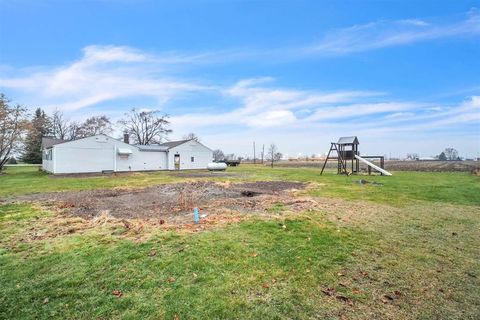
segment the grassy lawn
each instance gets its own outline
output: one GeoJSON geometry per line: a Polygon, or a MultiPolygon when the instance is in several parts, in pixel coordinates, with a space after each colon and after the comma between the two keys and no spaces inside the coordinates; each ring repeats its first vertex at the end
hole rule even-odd
{"type": "Polygon", "coordinates": [[[39,204],[0,204],[0,319],[48,319],[52,318],[105,319],[293,319],[478,319],[480,309],[480,178],[466,173],[433,173],[395,172],[393,177],[371,176],[340,176],[330,173],[320,176],[318,170],[301,168],[274,168],[241,166],[228,171],[237,175],[199,178],[176,176],[163,172],[81,178],[52,178],[31,167],[9,167],[4,175],[0,175],[0,198],[36,192],[125,187],[142,187],[156,184],[204,179],[223,181],[288,180],[309,182],[311,186],[301,195],[331,201],[329,210],[291,212],[276,204],[269,210],[271,218],[251,216],[240,222],[200,232],[172,231],[150,227],[143,236],[106,224],[99,224],[79,232],[51,232],[82,222],[44,208],[39,204]],[[360,178],[381,183],[381,186],[357,184],[360,178]]]}

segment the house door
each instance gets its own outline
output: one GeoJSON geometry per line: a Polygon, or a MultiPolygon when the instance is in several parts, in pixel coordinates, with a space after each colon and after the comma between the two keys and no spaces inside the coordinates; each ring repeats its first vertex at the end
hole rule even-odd
{"type": "Polygon", "coordinates": [[[180,170],[180,156],[179,154],[175,154],[174,157],[174,169],[176,170],[180,170]]]}

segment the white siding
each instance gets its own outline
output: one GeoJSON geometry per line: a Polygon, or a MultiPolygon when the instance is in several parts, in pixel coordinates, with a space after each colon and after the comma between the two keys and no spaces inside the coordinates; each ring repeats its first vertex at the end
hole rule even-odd
{"type": "Polygon", "coordinates": [[[212,162],[213,158],[213,154],[212,150],[197,142],[192,140],[182,144],[170,149],[168,153],[168,166],[170,170],[174,170],[174,158],[175,154],[180,154],[180,170],[189,169],[206,169],[208,163],[212,162]],[[195,161],[191,162],[191,157],[193,157],[195,161]]]}
{"type": "Polygon", "coordinates": [[[78,148],[73,146],[71,147],[61,147],[63,148],[54,147],[56,152],[55,159],[55,169],[54,173],[80,173],[101,172],[104,170],[114,170],[114,160],[113,158],[114,146],[110,145],[105,145],[101,148],[89,147],[78,148]]]}
{"type": "Polygon", "coordinates": [[[101,172],[104,170],[114,170],[114,160],[115,144],[116,140],[102,135],[99,135],[60,144],[54,146],[54,173],[80,173],[101,172]]]}
{"type": "Polygon", "coordinates": [[[59,144],[53,146],[52,150],[53,154],[52,160],[43,160],[42,166],[44,170],[57,174],[72,173],[84,173],[101,172],[105,170],[121,172],[130,171],[163,170],[174,170],[174,154],[180,154],[180,169],[206,169],[208,163],[212,161],[213,157],[213,153],[210,149],[195,141],[190,141],[173,148],[168,151],[141,151],[135,146],[126,144],[113,138],[102,135],[95,136],[59,144]],[[127,156],[118,154],[118,148],[129,149],[133,152],[127,156]],[[194,160],[192,163],[192,156],[194,160]]]}
{"type": "Polygon", "coordinates": [[[129,156],[116,155],[117,159],[117,171],[133,171],[156,170],[167,170],[167,152],[147,152],[138,150],[137,148],[133,146],[129,148],[133,151],[129,156]]]}

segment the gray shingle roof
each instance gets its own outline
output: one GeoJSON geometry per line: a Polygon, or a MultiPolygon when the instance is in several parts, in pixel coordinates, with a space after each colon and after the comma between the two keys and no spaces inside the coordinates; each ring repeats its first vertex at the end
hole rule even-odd
{"type": "Polygon", "coordinates": [[[153,152],[165,151],[187,142],[191,140],[179,140],[177,141],[171,141],[167,142],[157,145],[134,145],[142,151],[153,152]]]}
{"type": "Polygon", "coordinates": [[[62,143],[67,142],[66,140],[59,139],[51,137],[42,137],[42,149],[49,148],[53,146],[54,145],[62,143]]]}
{"type": "Polygon", "coordinates": [[[359,144],[359,142],[356,136],[350,136],[348,137],[340,137],[337,143],[338,144],[359,144]]]}
{"type": "Polygon", "coordinates": [[[163,146],[169,148],[167,149],[173,148],[177,146],[187,142],[191,140],[179,140],[177,141],[171,141],[160,144],[160,146],[163,146]]]}

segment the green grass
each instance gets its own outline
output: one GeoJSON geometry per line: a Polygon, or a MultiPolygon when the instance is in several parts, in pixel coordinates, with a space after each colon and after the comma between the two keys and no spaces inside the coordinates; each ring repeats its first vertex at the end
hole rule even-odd
{"type": "MultiPolygon", "coordinates": [[[[241,167],[228,170],[237,177],[214,178],[218,180],[289,180],[315,183],[306,193],[315,197],[335,198],[357,209],[351,213],[338,211],[287,213],[282,203],[273,203],[269,210],[277,219],[251,217],[241,223],[197,233],[175,232],[154,228],[141,241],[118,226],[100,225],[76,232],[58,232],[57,225],[73,225],[73,219],[43,209],[35,204],[0,204],[0,319],[163,319],[272,319],[337,319],[343,316],[350,319],[475,319],[480,309],[480,182],[478,177],[462,173],[435,173],[395,172],[393,177],[365,176],[360,178],[383,183],[379,186],[357,184],[358,177],[338,176],[330,173],[320,177],[315,169],[241,167]],[[322,292],[326,288],[334,288],[335,294],[329,296],[322,292]],[[118,289],[123,295],[119,298],[111,293],[118,289]],[[36,239],[35,234],[49,235],[36,239]],[[356,200],[367,200],[360,205],[356,200]]],[[[35,192],[142,186],[187,180],[164,172],[135,174],[115,177],[52,178],[30,167],[9,167],[5,175],[0,176],[0,196],[7,196],[35,192]]]]}
{"type": "Polygon", "coordinates": [[[422,200],[436,202],[443,202],[470,205],[480,205],[480,178],[467,173],[409,172],[394,172],[393,176],[350,176],[336,175],[329,171],[320,177],[318,169],[306,168],[271,168],[263,166],[243,165],[236,168],[231,168],[226,172],[238,174],[237,176],[225,177],[212,175],[212,178],[183,178],[182,174],[189,175],[188,171],[182,172],[178,175],[174,176],[167,172],[136,173],[116,176],[72,177],[61,177],[53,178],[34,167],[8,167],[5,175],[0,175],[0,197],[39,192],[76,190],[95,189],[119,187],[143,187],[157,184],[204,179],[220,181],[284,180],[318,183],[318,186],[309,191],[311,195],[318,196],[336,197],[353,200],[366,200],[400,206],[406,204],[410,200],[422,200]],[[357,183],[360,178],[381,183],[383,186],[361,185],[357,183]]]}
{"type": "Polygon", "coordinates": [[[286,228],[273,221],[254,221],[230,227],[225,230],[210,231],[192,235],[160,234],[144,243],[138,244],[112,236],[93,234],[70,237],[48,243],[48,251],[40,250],[33,252],[27,248],[0,256],[0,292],[1,318],[76,318],[110,318],[119,316],[135,319],[155,318],[164,317],[171,320],[177,314],[182,319],[224,319],[232,316],[246,318],[266,318],[310,316],[322,309],[328,311],[328,305],[317,307],[315,298],[321,286],[331,286],[335,280],[330,270],[334,270],[344,263],[355,246],[355,237],[349,232],[338,233],[332,225],[325,224],[322,228],[308,221],[292,220],[285,222],[286,228]],[[112,290],[120,290],[124,295],[119,299],[112,294],[112,290]],[[155,257],[148,254],[153,250],[157,251],[155,257]],[[45,298],[49,298],[49,304],[42,304],[45,298]]]}
{"type": "Polygon", "coordinates": [[[339,197],[352,200],[366,200],[400,206],[411,200],[420,200],[471,205],[480,205],[480,178],[469,173],[447,172],[394,172],[394,176],[370,176],[366,175],[352,176],[337,175],[330,171],[320,177],[318,169],[308,168],[273,168],[254,166],[240,166],[232,171],[250,175],[250,179],[261,180],[291,180],[321,184],[309,193],[316,196],[339,197]],[[357,184],[361,178],[371,182],[375,181],[383,185],[377,186],[369,184],[365,185],[357,184]]]}
{"type": "Polygon", "coordinates": [[[163,172],[140,173],[124,174],[118,176],[108,175],[103,175],[84,177],[53,177],[33,166],[25,166],[13,167],[7,167],[4,171],[5,175],[0,175],[0,196],[6,196],[42,192],[75,190],[98,189],[118,187],[143,187],[149,185],[173,182],[178,179],[163,172]]]}

